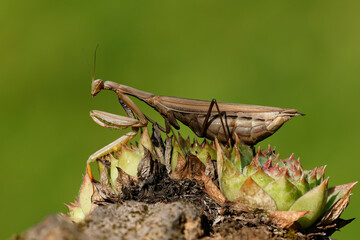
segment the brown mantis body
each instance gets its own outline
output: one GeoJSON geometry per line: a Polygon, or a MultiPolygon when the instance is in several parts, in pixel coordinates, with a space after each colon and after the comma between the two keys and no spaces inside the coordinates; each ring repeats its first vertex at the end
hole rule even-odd
{"type": "Polygon", "coordinates": [[[154,123],[150,118],[146,117],[130,98],[127,95],[133,96],[143,101],[160,113],[165,120],[166,126],[166,132],[170,132],[170,125],[177,129],[181,128],[180,127],[177,120],[188,126],[198,137],[205,137],[212,140],[216,138],[221,142],[235,141],[236,136],[249,145],[253,145],[276,132],[283,124],[294,116],[303,115],[296,110],[272,107],[216,102],[216,100],[210,101],[199,100],[165,96],[159,96],[130,87],[113,82],[98,79],[92,81],[92,88],[91,92],[92,96],[96,96],[102,89],[114,91],[117,95],[121,104],[129,117],[125,117],[96,110],[91,111],[90,115],[99,125],[110,128],[132,127],[133,131],[126,134],[112,143],[90,156],[89,161],[93,161],[102,156],[118,149],[129,141],[136,135],[138,128],[147,126],[149,120],[154,123]]]}

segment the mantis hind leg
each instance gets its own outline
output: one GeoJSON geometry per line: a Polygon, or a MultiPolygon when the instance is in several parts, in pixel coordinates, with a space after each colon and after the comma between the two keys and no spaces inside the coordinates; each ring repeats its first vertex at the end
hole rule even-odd
{"type": "Polygon", "coordinates": [[[225,115],[225,121],[226,119],[226,112],[224,113],[221,112],[217,102],[216,99],[212,99],[211,103],[210,103],[209,107],[205,120],[201,129],[201,137],[205,137],[206,136],[206,132],[209,126],[209,119],[211,115],[212,110],[215,104],[215,106],[219,115],[221,124],[225,134],[226,138],[231,140],[232,141],[233,141],[231,137],[230,131],[226,120],[225,123],[222,115],[225,115]]]}

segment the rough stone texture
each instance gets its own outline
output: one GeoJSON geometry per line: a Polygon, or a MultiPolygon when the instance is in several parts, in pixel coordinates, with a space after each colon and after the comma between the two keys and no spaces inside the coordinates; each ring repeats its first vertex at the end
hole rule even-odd
{"type": "Polygon", "coordinates": [[[92,236],[86,240],[99,239],[107,239],[111,240],[120,239],[180,239],[196,239],[205,234],[202,226],[201,215],[198,209],[188,204],[177,202],[166,204],[162,203],[150,204],[132,201],[129,201],[121,205],[112,204],[106,207],[99,207],[79,225],[79,230],[87,236],[92,236]]]}
{"type": "MultiPolygon", "coordinates": [[[[60,215],[51,215],[47,217],[47,218],[30,229],[25,233],[21,235],[13,237],[14,240],[20,240],[24,239],[29,240],[64,240],[77,239],[77,237],[81,235],[80,230],[77,226],[70,221],[64,217],[60,215]]],[[[85,237],[85,233],[83,236],[85,237]]]]}
{"type": "Polygon", "coordinates": [[[209,234],[207,231],[209,227],[205,217],[201,215],[200,211],[192,205],[181,202],[148,204],[140,202],[131,201],[127,201],[122,204],[110,204],[98,207],[83,221],[78,224],[74,224],[64,217],[60,215],[52,215],[23,234],[15,237],[13,239],[20,240],[24,239],[29,240],[65,240],[69,239],[90,240],[105,239],[109,240],[126,239],[198,239],[205,235],[209,234]]]}
{"type": "Polygon", "coordinates": [[[80,223],[74,224],[65,217],[60,215],[52,215],[23,234],[13,238],[13,240],[75,240],[86,240],[105,239],[109,240],[122,239],[159,239],[163,240],[174,239],[241,239],[254,240],[277,239],[328,239],[330,238],[319,236],[313,236],[308,238],[300,233],[290,230],[284,230],[276,226],[269,224],[264,217],[259,214],[247,214],[235,215],[225,209],[218,209],[219,213],[217,219],[212,219],[204,215],[204,212],[190,202],[180,201],[169,203],[156,203],[152,204],[130,200],[119,203],[110,203],[98,207],[80,223]]]}

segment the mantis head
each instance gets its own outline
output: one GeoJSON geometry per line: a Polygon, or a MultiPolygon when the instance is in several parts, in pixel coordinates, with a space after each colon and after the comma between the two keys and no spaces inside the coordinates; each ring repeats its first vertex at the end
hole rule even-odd
{"type": "Polygon", "coordinates": [[[104,83],[102,79],[97,79],[92,81],[91,92],[91,94],[94,98],[103,88],[104,90],[104,83]]]}

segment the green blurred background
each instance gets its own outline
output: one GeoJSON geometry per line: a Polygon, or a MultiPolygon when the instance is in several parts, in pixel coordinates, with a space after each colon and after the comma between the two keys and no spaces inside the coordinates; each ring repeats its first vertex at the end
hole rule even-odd
{"type": "MultiPolygon", "coordinates": [[[[72,202],[77,195],[88,156],[103,146],[126,132],[106,129],[95,124],[89,117],[89,110],[96,109],[123,114],[114,93],[104,91],[95,98],[90,97],[90,73],[86,58],[92,59],[95,46],[99,43],[96,77],[117,82],[157,94],[229,102],[296,108],[307,116],[294,118],[273,136],[262,142],[260,146],[275,145],[283,158],[293,153],[301,158],[305,168],[312,168],[326,164],[331,186],[359,180],[360,161],[358,155],[360,129],[359,125],[360,75],[360,2],[355,1],[119,1],[0,1],[0,16],[1,128],[1,172],[0,177],[1,197],[0,240],[25,230],[52,213],[66,212],[65,203],[72,202]]],[[[359,186],[357,186],[348,208],[341,217],[348,218],[359,217],[359,186]]],[[[357,219],[332,237],[351,240],[360,227],[357,219]]],[[[146,114],[163,123],[158,114],[145,105],[136,101],[146,114]]],[[[182,130],[184,136],[192,133],[183,125],[182,130]]]]}

